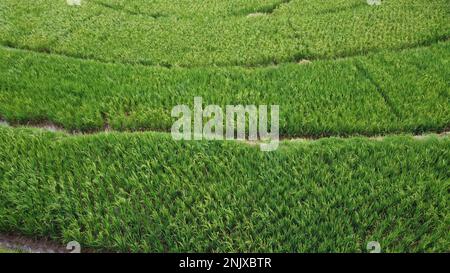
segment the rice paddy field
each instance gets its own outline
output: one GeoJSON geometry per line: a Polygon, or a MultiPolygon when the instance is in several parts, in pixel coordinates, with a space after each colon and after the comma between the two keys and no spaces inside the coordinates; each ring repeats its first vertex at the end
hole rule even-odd
{"type": "Polygon", "coordinates": [[[378,241],[383,252],[450,252],[450,2],[446,0],[381,0],[379,5],[370,5],[364,0],[82,0],[79,6],[68,5],[66,0],[0,0],[0,233],[48,239],[63,245],[74,240],[90,250],[128,252],[367,252],[367,242],[378,241]],[[281,142],[277,151],[263,152],[250,141],[175,141],[169,132],[175,120],[170,114],[174,106],[194,104],[194,97],[202,97],[204,105],[279,105],[279,131],[281,142]]]}

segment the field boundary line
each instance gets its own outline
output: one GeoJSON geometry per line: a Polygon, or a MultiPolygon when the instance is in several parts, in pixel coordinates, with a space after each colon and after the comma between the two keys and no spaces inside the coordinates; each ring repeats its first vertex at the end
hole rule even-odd
{"type": "MultiPolygon", "coordinates": [[[[311,62],[318,61],[336,61],[369,56],[384,52],[389,53],[399,53],[405,51],[431,47],[432,46],[439,43],[445,43],[450,41],[450,34],[445,34],[445,35],[431,39],[426,40],[413,44],[408,44],[393,48],[379,49],[374,49],[361,52],[352,53],[348,52],[331,57],[314,56],[310,57],[305,54],[300,54],[298,53],[286,58],[286,61],[278,62],[270,61],[254,64],[240,64],[212,65],[177,65],[161,63],[157,63],[150,61],[143,60],[139,61],[122,60],[116,62],[92,56],[85,56],[77,53],[61,52],[53,51],[47,48],[40,48],[36,49],[21,45],[19,45],[7,40],[0,41],[0,48],[7,50],[14,50],[38,54],[75,59],[82,61],[88,61],[106,64],[139,66],[161,68],[182,68],[186,69],[201,68],[235,68],[252,69],[276,67],[289,64],[298,64],[299,61],[306,59],[311,62]]],[[[299,33],[295,33],[295,35],[299,35],[299,33]]]]}
{"type": "Polygon", "coordinates": [[[314,13],[314,15],[322,15],[338,13],[350,10],[350,9],[353,11],[360,8],[368,6],[367,5],[367,3],[361,2],[357,2],[359,3],[355,3],[349,6],[338,7],[323,9],[325,10],[320,10],[314,13]]]}
{"type": "MultiPolygon", "coordinates": [[[[94,129],[90,131],[86,131],[68,130],[63,127],[48,121],[38,123],[32,121],[24,123],[14,123],[12,124],[0,117],[0,128],[4,127],[9,128],[22,129],[33,129],[56,133],[61,133],[68,136],[79,137],[92,135],[116,133],[121,134],[131,134],[154,133],[158,133],[170,135],[170,131],[150,129],[130,130],[116,130],[112,129],[108,126],[106,126],[102,129],[94,129]]],[[[431,130],[418,133],[403,131],[388,132],[384,134],[367,134],[361,133],[337,135],[324,133],[323,135],[315,136],[310,136],[306,135],[302,136],[292,136],[280,135],[280,141],[302,141],[307,142],[316,141],[324,139],[336,138],[340,139],[363,138],[370,140],[382,140],[387,137],[404,136],[410,136],[416,139],[422,139],[430,136],[443,137],[450,137],[450,124],[441,130],[431,130]]],[[[241,140],[236,141],[249,144],[259,144],[263,142],[259,140],[255,141],[241,140]]]]}
{"type": "MultiPolygon", "coordinates": [[[[20,253],[70,253],[70,251],[61,243],[55,240],[45,237],[40,236],[36,237],[13,233],[0,233],[0,247],[8,250],[20,253]]],[[[90,253],[94,253],[95,251],[91,249],[87,248],[88,249],[82,248],[83,252],[90,253]]]]}

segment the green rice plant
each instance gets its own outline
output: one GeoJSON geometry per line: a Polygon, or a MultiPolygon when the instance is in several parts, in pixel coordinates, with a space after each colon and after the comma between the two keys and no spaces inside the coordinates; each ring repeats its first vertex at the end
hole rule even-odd
{"type": "MultiPolygon", "coordinates": [[[[420,60],[416,58],[401,58],[397,59],[392,56],[387,55],[381,55],[376,58],[372,57],[362,61],[363,65],[377,86],[379,92],[387,101],[393,111],[405,126],[416,132],[426,131],[435,126],[437,120],[443,121],[447,120],[447,129],[449,124],[450,110],[450,75],[448,70],[450,58],[450,50],[443,48],[430,52],[424,52],[420,60]],[[418,126],[418,122],[423,125],[418,126]]],[[[418,52],[412,50],[411,54],[417,57],[418,52]]]]}
{"type": "Polygon", "coordinates": [[[432,46],[395,52],[382,52],[364,57],[357,57],[334,61],[319,61],[303,65],[293,64],[262,68],[220,67],[176,68],[149,67],[138,65],[108,64],[16,50],[0,49],[0,116],[13,123],[27,124],[51,122],[73,131],[94,131],[109,127],[116,130],[148,130],[169,131],[175,120],[170,116],[171,109],[177,105],[185,104],[192,107],[194,97],[201,96],[205,105],[280,105],[280,131],[283,136],[311,136],[316,137],[330,135],[373,135],[400,132],[442,131],[450,125],[450,110],[448,81],[449,77],[449,42],[444,42],[432,46]]]}
{"type": "Polygon", "coordinates": [[[55,125],[73,132],[92,132],[112,129],[120,132],[79,135],[25,128],[0,127],[0,231],[52,239],[63,244],[76,239],[85,248],[135,252],[365,252],[368,241],[379,241],[383,252],[446,252],[450,250],[449,234],[450,140],[449,136],[366,138],[330,138],[313,141],[284,140],[277,151],[263,154],[256,145],[223,141],[175,142],[168,133],[174,121],[170,114],[174,106],[184,104],[192,107],[194,97],[202,97],[204,105],[280,105],[280,135],[287,138],[437,132],[446,131],[450,125],[450,75],[449,8],[447,0],[384,0],[381,6],[370,6],[363,0],[178,0],[84,0],[81,6],[69,6],[62,0],[1,0],[0,5],[0,119],[16,125],[55,125]],[[165,131],[138,133],[122,132],[140,130],[165,131]]]}
{"type": "Polygon", "coordinates": [[[445,252],[449,250],[448,231],[449,218],[448,191],[450,184],[450,139],[430,137],[421,140],[408,137],[391,137],[381,141],[358,138],[348,139],[326,139],[309,142],[284,142],[275,153],[263,153],[255,146],[231,142],[175,142],[166,133],[116,133],[87,136],[71,136],[32,129],[0,128],[0,232],[16,231],[26,235],[49,237],[64,244],[76,239],[83,247],[138,252],[364,252],[369,241],[379,241],[383,252],[445,252]]]}
{"type": "Polygon", "coordinates": [[[253,66],[296,61],[303,59],[325,59],[363,54],[388,49],[399,49],[429,44],[449,38],[449,11],[447,0],[385,0],[381,6],[370,6],[363,0],[327,1],[298,0],[286,1],[265,0],[201,1],[197,0],[169,1],[152,1],[134,0],[122,1],[85,0],[81,7],[70,7],[63,1],[40,0],[36,1],[26,0],[18,2],[14,0],[4,0],[0,20],[0,43],[7,46],[111,62],[169,66],[228,66],[232,65],[253,66]],[[261,16],[247,16],[259,12],[261,16]]]}

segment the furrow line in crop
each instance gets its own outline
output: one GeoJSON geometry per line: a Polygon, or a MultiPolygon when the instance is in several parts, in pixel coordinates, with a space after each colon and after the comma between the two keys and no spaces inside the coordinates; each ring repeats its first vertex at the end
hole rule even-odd
{"type": "MultiPolygon", "coordinates": [[[[268,61],[257,63],[241,65],[216,65],[213,67],[238,67],[251,69],[256,68],[260,68],[278,66],[291,63],[297,63],[305,59],[312,61],[319,61],[338,60],[364,56],[381,52],[400,52],[407,50],[429,47],[440,42],[446,42],[450,40],[450,33],[449,33],[442,36],[417,43],[413,45],[406,45],[401,47],[389,49],[373,49],[363,52],[348,52],[331,57],[315,56],[308,56],[305,54],[297,54],[291,57],[287,58],[287,61],[276,63],[272,61],[268,61]]],[[[12,50],[19,50],[65,57],[88,61],[93,61],[106,64],[116,64],[139,65],[150,67],[162,67],[170,69],[174,67],[183,68],[187,68],[210,67],[207,65],[179,65],[175,66],[168,64],[159,64],[150,62],[136,61],[130,61],[122,60],[117,62],[113,62],[93,56],[87,56],[65,52],[54,52],[49,48],[32,48],[25,46],[18,45],[9,41],[0,41],[0,47],[12,50]]]]}
{"type": "MultiPolygon", "coordinates": [[[[407,44],[397,47],[393,48],[377,49],[374,48],[363,51],[350,51],[341,53],[331,57],[313,56],[308,60],[313,61],[318,61],[325,60],[323,61],[332,60],[339,60],[357,57],[361,57],[382,52],[398,53],[406,50],[410,50],[429,47],[441,42],[446,42],[450,41],[450,33],[444,35],[425,40],[411,44],[407,44]]],[[[294,60],[296,62],[301,61],[302,58],[294,60]]]]}
{"type": "Polygon", "coordinates": [[[401,115],[399,111],[390,98],[377,82],[374,79],[368,71],[364,67],[359,61],[356,61],[356,66],[358,70],[364,77],[368,79],[375,88],[376,91],[380,94],[383,99],[385,103],[394,115],[399,119],[401,119],[401,115]]]}
{"type": "Polygon", "coordinates": [[[346,12],[350,10],[353,11],[356,9],[362,8],[367,6],[367,4],[363,2],[358,2],[360,3],[355,3],[351,5],[347,6],[340,6],[332,8],[325,9],[314,13],[316,15],[333,14],[335,13],[346,12]]]}
{"type": "MultiPolygon", "coordinates": [[[[213,67],[239,67],[248,69],[270,67],[284,65],[282,64],[297,63],[304,59],[308,59],[310,61],[316,61],[339,60],[357,57],[365,56],[385,51],[386,52],[400,52],[407,50],[429,47],[440,42],[446,42],[450,40],[450,33],[439,37],[423,41],[412,45],[406,45],[401,47],[388,49],[378,49],[361,52],[349,52],[332,57],[308,56],[304,54],[297,54],[289,58],[291,61],[280,62],[275,64],[273,61],[267,61],[255,64],[237,65],[216,65],[213,67]]],[[[207,65],[179,65],[175,66],[168,64],[159,64],[150,62],[134,61],[130,61],[122,60],[118,62],[114,62],[93,56],[87,56],[65,52],[53,52],[48,48],[42,48],[36,49],[25,46],[21,46],[9,41],[0,41],[0,47],[11,50],[17,50],[58,56],[82,60],[91,61],[107,64],[139,65],[149,67],[158,67],[171,68],[175,67],[182,68],[188,68],[211,67],[207,65]]]]}
{"type": "Polygon", "coordinates": [[[290,3],[293,0],[282,0],[275,3],[260,7],[257,8],[253,10],[249,13],[249,10],[242,10],[233,14],[235,16],[240,16],[245,15],[249,17],[261,15],[270,15],[272,14],[282,6],[290,3]]]}
{"type": "Polygon", "coordinates": [[[156,19],[161,17],[165,17],[168,15],[158,13],[152,14],[144,13],[130,10],[117,5],[112,4],[103,2],[101,1],[93,1],[91,2],[99,6],[113,10],[119,12],[123,12],[129,15],[136,16],[145,16],[156,19]]]}
{"type": "Polygon", "coordinates": [[[279,2],[267,7],[261,8],[261,9],[257,11],[260,12],[268,14],[272,14],[282,6],[290,3],[292,1],[290,0],[281,0],[279,2]]]}

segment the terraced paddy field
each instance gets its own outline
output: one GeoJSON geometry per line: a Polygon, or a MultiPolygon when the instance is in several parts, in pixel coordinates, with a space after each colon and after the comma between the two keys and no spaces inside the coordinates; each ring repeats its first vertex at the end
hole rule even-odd
{"type": "Polygon", "coordinates": [[[69,6],[65,0],[0,0],[0,120],[0,233],[17,233],[34,238],[47,238],[63,245],[70,241],[78,241],[84,248],[126,252],[366,252],[367,242],[379,241],[383,252],[450,252],[450,139],[447,134],[450,124],[450,3],[446,0],[383,0],[380,5],[370,5],[364,0],[290,0],[178,0],[85,0],[78,6],[69,6]],[[176,105],[192,105],[195,97],[202,97],[204,105],[279,105],[279,133],[282,140],[277,151],[263,152],[249,141],[175,141],[169,133],[174,122],[171,112],[176,105]]]}

